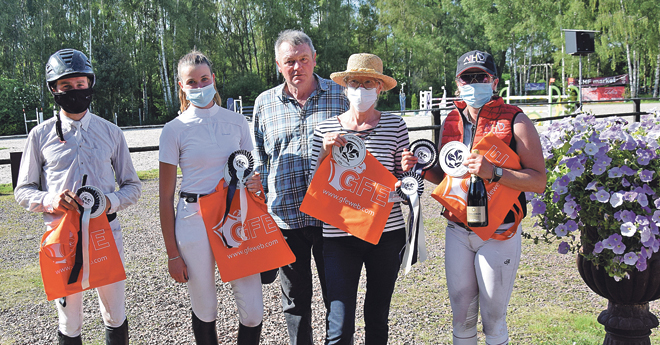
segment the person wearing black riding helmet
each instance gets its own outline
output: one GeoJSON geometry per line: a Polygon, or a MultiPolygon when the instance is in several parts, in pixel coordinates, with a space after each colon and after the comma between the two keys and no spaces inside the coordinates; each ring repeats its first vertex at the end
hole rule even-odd
{"type": "MultiPolygon", "coordinates": [[[[84,202],[73,192],[82,186],[83,175],[87,175],[87,185],[98,187],[105,196],[106,206],[105,210],[119,254],[123,262],[123,245],[121,227],[115,213],[135,203],[141,194],[141,184],[132,163],[126,141],[122,132],[117,126],[89,112],[95,78],[91,62],[82,52],[72,49],[62,49],[52,55],[46,65],[47,86],[61,110],[55,117],[43,122],[30,131],[22,157],[17,185],[14,192],[16,201],[29,211],[42,212],[48,230],[58,226],[67,210],[76,210],[84,202]],[[115,184],[119,185],[119,190],[115,190],[115,184]]],[[[96,288],[105,327],[106,345],[128,344],[128,324],[125,311],[125,280],[96,288]]],[[[58,345],[82,344],[81,335],[83,311],[83,293],[79,292],[55,300],[59,318],[59,328],[57,334],[58,345]]]]}

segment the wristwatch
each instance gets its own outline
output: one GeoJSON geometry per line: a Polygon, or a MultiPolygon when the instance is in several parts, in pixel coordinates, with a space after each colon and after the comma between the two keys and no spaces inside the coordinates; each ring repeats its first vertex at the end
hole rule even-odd
{"type": "Polygon", "coordinates": [[[493,173],[493,175],[490,181],[492,183],[498,182],[501,178],[503,175],[503,168],[498,166],[494,166],[493,173]]]}

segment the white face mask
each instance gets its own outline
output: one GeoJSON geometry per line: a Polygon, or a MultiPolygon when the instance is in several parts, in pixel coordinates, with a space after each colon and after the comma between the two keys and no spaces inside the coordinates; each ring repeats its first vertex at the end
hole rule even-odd
{"type": "Polygon", "coordinates": [[[347,90],[347,97],[351,104],[351,105],[355,107],[358,112],[364,112],[373,106],[376,101],[378,97],[377,88],[372,89],[368,90],[362,87],[355,89],[348,87],[347,90]]]}
{"type": "Polygon", "coordinates": [[[182,89],[186,94],[186,99],[190,101],[194,105],[200,108],[207,106],[213,99],[216,93],[213,82],[205,87],[194,89],[182,89]]]}

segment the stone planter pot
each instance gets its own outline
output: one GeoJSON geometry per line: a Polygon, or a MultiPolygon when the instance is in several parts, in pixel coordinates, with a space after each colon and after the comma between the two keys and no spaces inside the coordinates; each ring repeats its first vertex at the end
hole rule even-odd
{"type": "MultiPolygon", "coordinates": [[[[649,311],[649,302],[660,298],[660,253],[656,253],[647,262],[647,269],[642,272],[635,270],[630,274],[630,279],[623,279],[618,282],[609,276],[603,268],[596,266],[578,254],[577,261],[579,273],[589,288],[597,294],[609,300],[608,308],[599,314],[598,322],[604,325],[607,333],[603,345],[651,345],[650,338],[651,330],[659,325],[657,317],[649,311]]],[[[586,229],[582,236],[594,236],[596,229],[586,229]]],[[[584,246],[586,252],[592,251],[594,247],[584,246]]]]}

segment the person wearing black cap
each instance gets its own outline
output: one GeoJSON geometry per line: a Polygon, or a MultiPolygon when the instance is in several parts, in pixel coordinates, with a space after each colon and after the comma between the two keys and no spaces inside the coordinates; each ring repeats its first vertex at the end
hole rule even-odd
{"type": "MultiPolygon", "coordinates": [[[[123,247],[121,227],[116,217],[116,212],[136,203],[141,193],[141,183],[133,166],[127,144],[122,131],[115,125],[91,113],[88,108],[91,102],[95,77],[90,60],[82,52],[72,49],[62,49],[51,56],[46,65],[47,86],[61,110],[55,117],[41,123],[30,131],[23,154],[16,188],[14,192],[16,201],[29,211],[42,212],[46,227],[50,230],[59,224],[67,210],[76,210],[84,202],[74,193],[82,184],[83,176],[88,175],[87,184],[98,188],[105,194],[107,215],[119,254],[123,262],[123,247]],[[114,190],[117,183],[120,190],[114,190]]],[[[106,330],[106,344],[128,344],[128,324],[125,312],[124,280],[97,288],[101,312],[106,330]]],[[[83,311],[81,291],[55,300],[59,317],[58,344],[82,344],[81,334],[83,311]]]]}
{"type": "MultiPolygon", "coordinates": [[[[514,200],[517,193],[522,209],[514,216],[514,209],[502,209],[504,219],[489,239],[484,240],[449,211],[442,213],[447,218],[445,264],[448,291],[453,314],[453,343],[457,345],[477,345],[477,321],[480,308],[486,344],[508,344],[509,339],[506,321],[506,313],[520,259],[521,249],[520,221],[526,212],[525,192],[543,193],[546,183],[545,165],[539,137],[533,124],[520,108],[504,103],[502,98],[493,95],[499,81],[495,61],[489,53],[475,50],[464,54],[457,61],[456,82],[461,100],[454,102],[456,109],[450,112],[443,125],[439,148],[452,141],[460,141],[470,148],[491,132],[506,144],[520,157],[521,170],[515,170],[496,166],[484,158],[485,152],[469,154],[463,163],[469,174],[475,174],[492,183],[497,182],[512,189],[514,200]]],[[[437,184],[443,180],[444,174],[440,165],[426,172],[425,179],[437,184]]],[[[418,161],[409,151],[403,155],[404,166],[411,167],[418,161]]],[[[491,203],[488,208],[491,215],[491,203]]]]}

